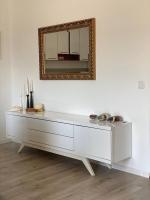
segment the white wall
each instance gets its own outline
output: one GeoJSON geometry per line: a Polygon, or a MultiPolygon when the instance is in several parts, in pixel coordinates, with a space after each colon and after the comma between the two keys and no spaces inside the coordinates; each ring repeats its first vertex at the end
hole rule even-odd
{"type": "Polygon", "coordinates": [[[7,110],[11,103],[10,84],[11,78],[10,74],[11,70],[10,65],[10,50],[9,45],[10,47],[10,40],[9,42],[10,36],[10,17],[9,19],[10,13],[10,1],[8,0],[0,0],[0,143],[5,141],[5,111],[7,110]]]}
{"type": "Polygon", "coordinates": [[[32,0],[28,1],[20,0],[14,0],[13,11],[13,31],[12,29],[13,38],[13,104],[19,103],[19,94],[21,89],[27,76],[31,77],[34,81],[36,102],[43,102],[48,110],[62,111],[63,112],[84,114],[88,115],[93,112],[98,113],[104,112],[117,113],[123,115],[125,119],[133,122],[133,158],[129,161],[122,163],[124,165],[140,171],[141,172],[149,172],[149,153],[150,149],[149,140],[149,113],[150,109],[149,105],[150,83],[150,21],[150,1],[148,0],[86,0],[66,0],[62,1],[56,0],[32,0]],[[97,76],[96,81],[39,81],[39,75],[38,52],[38,28],[40,27],[78,20],[92,17],[96,17],[96,56],[97,76]],[[138,80],[143,80],[147,87],[143,90],[138,90],[137,85],[138,80]]]}

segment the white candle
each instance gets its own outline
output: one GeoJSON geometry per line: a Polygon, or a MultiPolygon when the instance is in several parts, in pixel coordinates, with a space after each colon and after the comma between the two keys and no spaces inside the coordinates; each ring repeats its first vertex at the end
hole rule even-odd
{"type": "Polygon", "coordinates": [[[20,99],[20,104],[22,110],[23,108],[23,97],[22,92],[21,90],[20,99]]]}
{"type": "Polygon", "coordinates": [[[26,96],[26,87],[24,83],[24,96],[26,96]]]}
{"type": "Polygon", "coordinates": [[[27,94],[28,96],[30,91],[29,90],[29,79],[27,77],[27,94]]]}
{"type": "Polygon", "coordinates": [[[31,80],[31,87],[30,91],[33,91],[33,80],[31,80]]]}
{"type": "Polygon", "coordinates": [[[32,82],[32,92],[34,90],[33,83],[33,79],[32,82]]]}

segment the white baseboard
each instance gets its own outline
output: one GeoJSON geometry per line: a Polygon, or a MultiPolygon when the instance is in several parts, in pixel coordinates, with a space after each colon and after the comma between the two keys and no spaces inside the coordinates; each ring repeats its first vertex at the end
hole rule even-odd
{"type": "Polygon", "coordinates": [[[6,138],[2,138],[4,139],[0,139],[0,144],[8,143],[12,141],[11,140],[6,138]]]}
{"type": "MultiPolygon", "coordinates": [[[[126,166],[121,165],[117,164],[113,164],[112,167],[114,169],[125,172],[136,175],[146,178],[150,178],[150,173],[145,171],[140,170],[126,166]]],[[[101,163],[99,162],[100,165],[107,167],[108,166],[104,163],[101,163]]]]}
{"type": "Polygon", "coordinates": [[[150,177],[150,173],[148,172],[137,169],[136,169],[126,166],[118,165],[116,164],[112,166],[113,168],[121,171],[129,173],[140,176],[147,178],[149,178],[150,177]]]}

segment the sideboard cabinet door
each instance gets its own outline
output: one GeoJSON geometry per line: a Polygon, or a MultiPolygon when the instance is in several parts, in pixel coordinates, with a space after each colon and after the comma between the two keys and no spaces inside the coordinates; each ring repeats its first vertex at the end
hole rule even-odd
{"type": "Polygon", "coordinates": [[[79,35],[80,37],[79,33],[79,29],[74,29],[70,30],[70,53],[73,54],[80,54],[80,49],[79,51],[80,46],[79,43],[80,39],[79,35]]]}
{"type": "Polygon", "coordinates": [[[58,33],[58,53],[68,54],[69,52],[69,36],[67,35],[69,35],[68,31],[61,31],[59,32],[58,33]]]}
{"type": "Polygon", "coordinates": [[[111,131],[109,131],[97,129],[86,127],[79,126],[75,126],[75,148],[78,153],[79,154],[80,154],[87,157],[88,158],[99,158],[109,160],[111,160],[111,131]]]}
{"type": "Polygon", "coordinates": [[[47,33],[49,34],[45,34],[45,59],[48,60],[58,60],[57,51],[57,42],[58,38],[57,38],[58,36],[57,35],[59,34],[55,33],[47,33]]]}
{"type": "Polygon", "coordinates": [[[80,60],[83,61],[88,61],[89,57],[88,59],[89,55],[89,28],[87,27],[83,27],[85,28],[81,28],[80,31],[80,60]]]}

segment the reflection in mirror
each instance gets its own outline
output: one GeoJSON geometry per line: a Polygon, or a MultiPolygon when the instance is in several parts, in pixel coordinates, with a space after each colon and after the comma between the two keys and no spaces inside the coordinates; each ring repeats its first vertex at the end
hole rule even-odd
{"type": "Polygon", "coordinates": [[[61,31],[53,33],[48,33],[44,34],[44,45],[45,65],[45,71],[46,73],[57,72],[86,72],[88,71],[88,67],[89,47],[89,30],[88,26],[83,28],[73,29],[74,30],[61,31]]]}
{"type": "Polygon", "coordinates": [[[40,28],[39,31],[39,37],[40,67],[40,71],[41,79],[95,79],[94,62],[95,62],[94,57],[95,56],[94,51],[95,44],[94,39],[90,33],[94,34],[93,26],[88,22],[91,22],[95,19],[90,19],[88,20],[84,20],[50,27],[40,28]]]}

